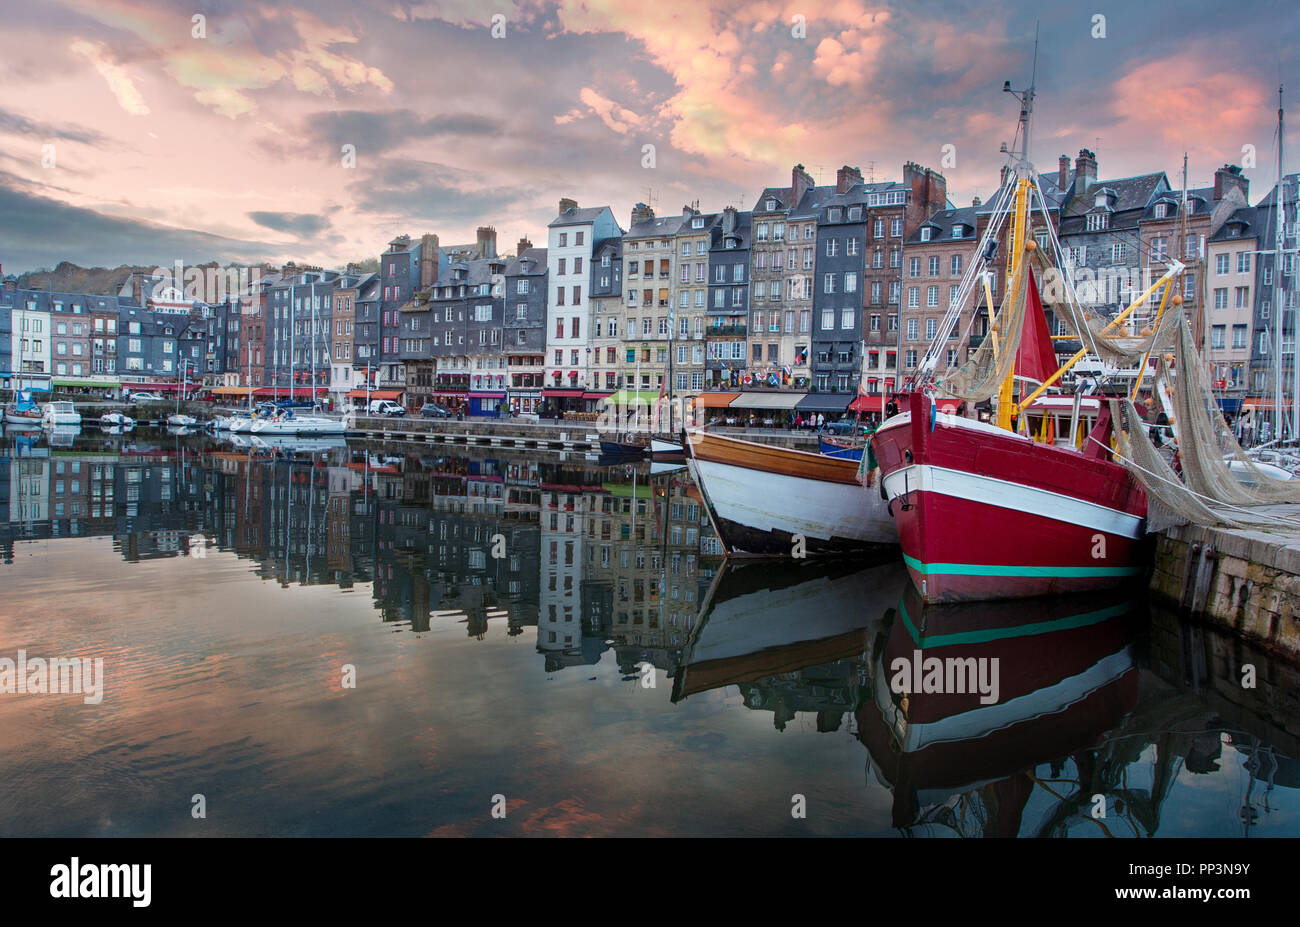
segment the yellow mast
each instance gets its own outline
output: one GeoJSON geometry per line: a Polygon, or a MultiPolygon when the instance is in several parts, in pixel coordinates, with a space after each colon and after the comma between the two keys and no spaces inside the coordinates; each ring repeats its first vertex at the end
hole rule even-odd
{"type": "MultiPolygon", "coordinates": [[[[1028,195],[1030,180],[1023,175],[1016,181],[1015,202],[1008,234],[1007,269],[1003,300],[1003,311],[998,313],[995,326],[998,336],[994,343],[1000,347],[1008,343],[1011,333],[1004,328],[1007,323],[1007,300],[1012,293],[1018,292],[1019,278],[1023,272],[1028,230],[1028,195]]],[[[997,426],[1011,431],[1013,417],[1017,411],[1013,400],[1014,374],[1014,361],[1000,386],[997,401],[997,426]]]]}

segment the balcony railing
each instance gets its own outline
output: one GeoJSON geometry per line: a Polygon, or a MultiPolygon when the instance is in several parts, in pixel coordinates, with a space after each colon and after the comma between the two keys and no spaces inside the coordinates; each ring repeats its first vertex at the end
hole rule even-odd
{"type": "Polygon", "coordinates": [[[733,336],[746,336],[748,329],[747,324],[733,324],[729,325],[721,325],[711,326],[707,329],[707,333],[710,337],[733,336]]]}

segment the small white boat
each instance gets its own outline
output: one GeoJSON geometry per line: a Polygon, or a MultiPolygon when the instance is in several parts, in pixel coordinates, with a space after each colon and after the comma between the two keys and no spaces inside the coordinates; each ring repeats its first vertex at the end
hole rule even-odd
{"type": "Polygon", "coordinates": [[[136,423],[135,419],[119,411],[112,411],[101,416],[99,420],[101,427],[110,427],[129,428],[134,427],[136,423]]]}
{"type": "Polygon", "coordinates": [[[76,410],[73,403],[69,401],[53,401],[43,405],[42,427],[50,428],[61,426],[79,426],[82,420],[80,414],[76,410]]]}
{"type": "MultiPolygon", "coordinates": [[[[1284,467],[1258,460],[1252,461],[1254,468],[1272,479],[1284,481],[1290,481],[1296,478],[1294,473],[1284,467]]],[[[1232,475],[1241,483],[1248,488],[1256,485],[1255,473],[1243,462],[1235,458],[1227,460],[1227,464],[1232,475]]]]}
{"type": "Polygon", "coordinates": [[[249,433],[262,436],[285,435],[345,435],[346,426],[343,420],[316,415],[306,415],[300,416],[291,413],[255,421],[251,425],[249,433]]]}
{"type": "Polygon", "coordinates": [[[199,423],[195,417],[181,413],[172,413],[167,416],[166,422],[169,426],[178,427],[191,427],[195,426],[199,423]]]}
{"type": "Polygon", "coordinates": [[[651,453],[654,455],[682,455],[685,453],[684,448],[681,442],[652,436],[650,444],[651,453]]]}

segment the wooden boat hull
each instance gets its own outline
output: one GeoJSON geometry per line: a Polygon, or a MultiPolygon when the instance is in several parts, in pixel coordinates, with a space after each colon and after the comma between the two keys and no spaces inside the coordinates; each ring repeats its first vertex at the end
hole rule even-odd
{"type": "Polygon", "coordinates": [[[889,420],[871,437],[907,567],[926,604],[1052,595],[1114,587],[1144,573],[1146,496],[1124,466],[1067,448],[1038,443],[990,425],[938,412],[932,429],[929,401],[913,393],[909,412],[889,420]]]}
{"type": "Polygon", "coordinates": [[[791,556],[797,536],[802,536],[806,555],[819,555],[896,546],[897,532],[877,485],[865,490],[858,478],[858,462],[699,432],[688,441],[693,473],[702,490],[714,526],[729,554],[740,556],[791,556]]]}

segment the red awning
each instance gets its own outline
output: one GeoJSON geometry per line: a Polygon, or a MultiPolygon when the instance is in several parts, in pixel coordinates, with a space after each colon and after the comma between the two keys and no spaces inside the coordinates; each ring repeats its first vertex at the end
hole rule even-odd
{"type": "Polygon", "coordinates": [[[402,394],[402,390],[377,390],[373,389],[368,392],[364,389],[354,389],[346,394],[346,398],[353,399],[363,399],[368,397],[372,400],[398,400],[402,394]]]}
{"type": "MultiPolygon", "coordinates": [[[[179,391],[181,388],[181,384],[174,382],[160,382],[158,383],[130,384],[128,388],[132,391],[147,391],[151,392],[174,391],[179,391]]],[[[202,385],[190,383],[188,388],[198,390],[202,385]]]]}
{"type": "Polygon", "coordinates": [[[613,392],[587,391],[582,394],[582,399],[595,400],[603,399],[613,394],[613,392]]]}
{"type": "Polygon", "coordinates": [[[881,412],[883,407],[884,395],[860,395],[849,404],[848,409],[855,412],[881,412]]]}
{"type": "Polygon", "coordinates": [[[255,390],[253,395],[258,398],[311,398],[314,393],[318,395],[328,393],[328,388],[323,386],[313,387],[296,386],[291,388],[287,387],[262,387],[255,390]]]}
{"type": "Polygon", "coordinates": [[[568,389],[546,388],[542,391],[544,398],[581,398],[584,391],[579,389],[568,389]]]}

